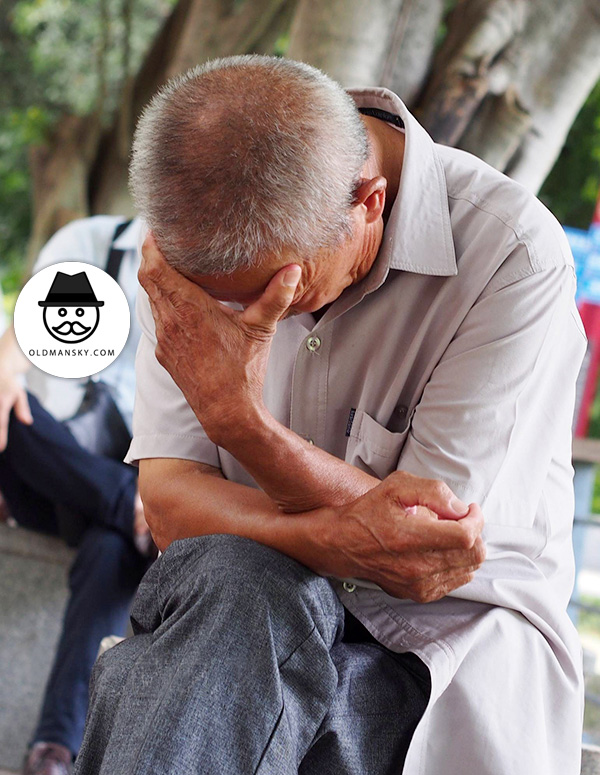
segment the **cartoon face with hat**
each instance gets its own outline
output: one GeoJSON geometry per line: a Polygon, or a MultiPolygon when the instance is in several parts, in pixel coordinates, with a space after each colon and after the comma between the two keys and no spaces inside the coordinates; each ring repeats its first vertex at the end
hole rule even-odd
{"type": "Polygon", "coordinates": [[[98,301],[85,272],[80,272],[71,276],[58,270],[45,300],[37,303],[44,308],[43,315],[44,325],[51,336],[59,341],[71,344],[82,342],[91,336],[98,326],[100,315],[99,308],[104,305],[104,301],[98,301]]]}

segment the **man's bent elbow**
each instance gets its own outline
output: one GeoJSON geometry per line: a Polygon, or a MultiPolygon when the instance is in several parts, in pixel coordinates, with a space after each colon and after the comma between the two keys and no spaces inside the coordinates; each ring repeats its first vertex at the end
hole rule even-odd
{"type": "Polygon", "coordinates": [[[144,515],[154,542],[159,550],[163,553],[169,545],[175,540],[175,537],[170,535],[167,526],[169,520],[165,518],[166,514],[164,507],[156,509],[144,504],[144,515]]]}
{"type": "Polygon", "coordinates": [[[150,530],[153,539],[158,549],[162,552],[175,540],[175,536],[170,534],[169,526],[171,522],[169,515],[172,509],[169,505],[168,490],[164,476],[155,469],[157,461],[151,460],[140,460],[139,491],[144,509],[144,516],[150,530]]]}

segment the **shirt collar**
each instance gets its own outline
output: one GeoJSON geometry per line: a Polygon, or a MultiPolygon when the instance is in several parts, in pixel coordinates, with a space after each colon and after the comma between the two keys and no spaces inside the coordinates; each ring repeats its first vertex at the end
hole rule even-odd
{"type": "Polygon", "coordinates": [[[381,267],[437,276],[449,276],[458,274],[451,225],[444,168],[435,144],[424,128],[416,120],[397,96],[386,88],[348,89],[358,107],[375,107],[400,116],[405,124],[405,149],[399,190],[388,219],[379,251],[377,263],[381,267]]]}
{"type": "Polygon", "coordinates": [[[114,246],[117,250],[126,251],[137,251],[138,247],[138,240],[143,223],[140,218],[134,218],[131,222],[114,242],[114,246]]]}

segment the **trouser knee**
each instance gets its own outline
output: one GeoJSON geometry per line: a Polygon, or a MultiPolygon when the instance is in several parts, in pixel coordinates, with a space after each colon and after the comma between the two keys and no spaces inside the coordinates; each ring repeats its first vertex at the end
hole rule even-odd
{"type": "Polygon", "coordinates": [[[123,687],[132,668],[142,652],[148,648],[152,639],[150,635],[143,635],[138,637],[129,637],[106,651],[95,661],[91,675],[90,684],[90,702],[101,702],[104,707],[113,709],[121,696],[123,687]]]}
{"type": "MultiPolygon", "coordinates": [[[[212,605],[219,606],[230,604],[233,610],[257,613],[262,608],[271,619],[280,620],[297,632],[309,627],[316,627],[324,641],[331,645],[343,632],[343,606],[329,581],[287,555],[250,539],[234,535],[218,534],[175,541],[157,562],[152,585],[156,590],[144,590],[136,602],[143,603],[149,592],[163,602],[162,615],[173,613],[177,608],[187,609],[195,605],[204,610],[212,605]]],[[[137,604],[132,615],[137,619],[138,611],[137,604]]]]}

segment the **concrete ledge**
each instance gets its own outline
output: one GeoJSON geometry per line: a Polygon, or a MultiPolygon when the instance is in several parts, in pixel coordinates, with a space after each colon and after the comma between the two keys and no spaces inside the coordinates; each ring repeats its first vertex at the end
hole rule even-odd
{"type": "Polygon", "coordinates": [[[16,771],[20,769],[28,741],[36,724],[43,693],[60,630],[67,594],[68,568],[74,553],[56,539],[0,523],[0,673],[2,677],[0,684],[0,767],[16,771]]]}
{"type": "Polygon", "coordinates": [[[32,559],[38,559],[45,562],[64,565],[69,563],[74,554],[63,542],[53,536],[49,536],[17,527],[12,527],[0,522],[0,553],[32,559]]]}
{"type": "Polygon", "coordinates": [[[582,764],[581,775],[600,775],[600,747],[587,744],[583,746],[582,755],[582,764]]]}

